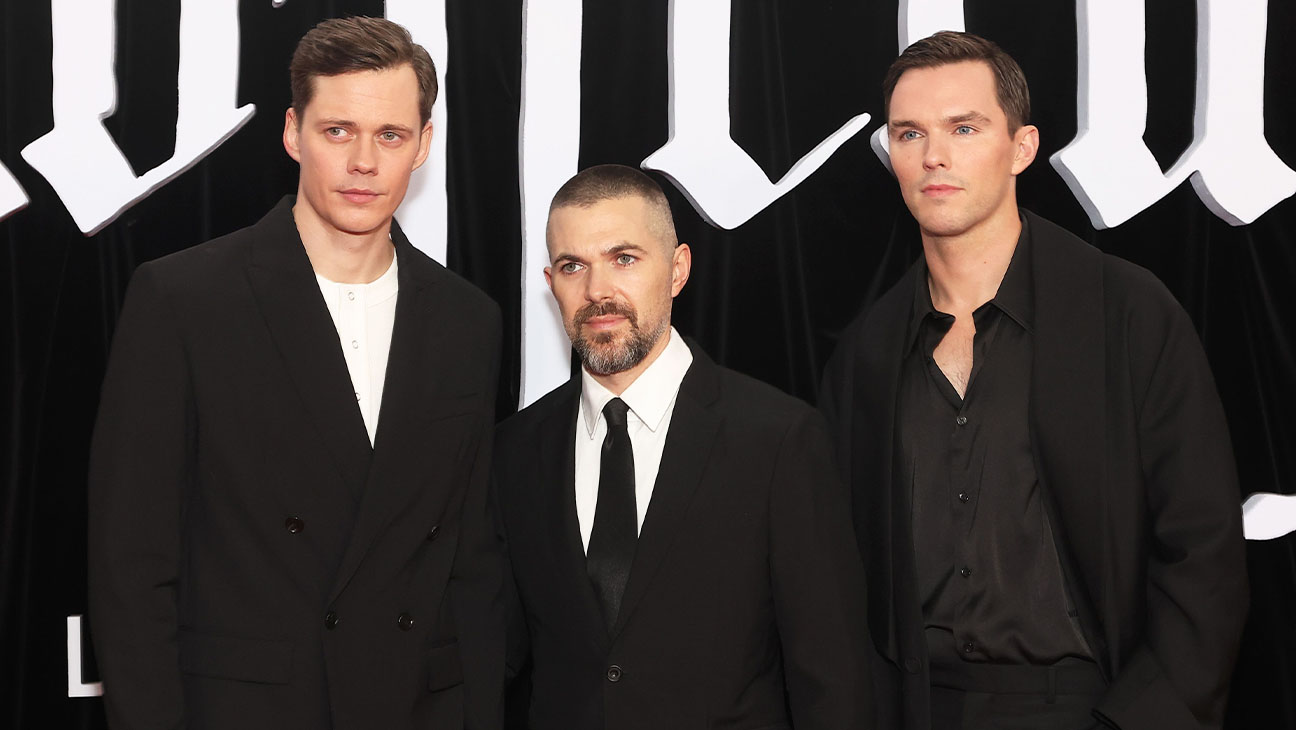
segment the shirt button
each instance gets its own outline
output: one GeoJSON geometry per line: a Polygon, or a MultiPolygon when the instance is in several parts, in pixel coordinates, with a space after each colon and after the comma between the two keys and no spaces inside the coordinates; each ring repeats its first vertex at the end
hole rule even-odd
{"type": "Polygon", "coordinates": [[[608,680],[613,683],[620,681],[623,675],[622,669],[617,665],[611,665],[608,669],[606,675],[608,680]]]}
{"type": "Polygon", "coordinates": [[[353,291],[349,291],[348,290],[347,295],[348,300],[353,301],[354,301],[355,297],[355,293],[353,291]]]}
{"type": "Polygon", "coordinates": [[[326,612],[324,619],[324,625],[326,629],[331,630],[335,628],[339,622],[339,617],[337,613],[333,611],[326,612]]]}
{"type": "Polygon", "coordinates": [[[968,420],[966,416],[961,415],[956,418],[956,424],[959,426],[963,426],[967,424],[968,420]]]}
{"type": "Polygon", "coordinates": [[[974,652],[976,648],[974,643],[970,642],[963,643],[962,649],[965,654],[970,654],[974,652]]]}
{"type": "Polygon", "coordinates": [[[414,625],[414,619],[409,613],[401,613],[397,618],[396,622],[399,628],[404,631],[408,631],[412,629],[414,625]]]}
{"type": "Polygon", "coordinates": [[[968,503],[970,500],[970,496],[965,492],[960,492],[957,496],[958,500],[963,503],[968,503]]]}
{"type": "Polygon", "coordinates": [[[297,517],[290,517],[285,520],[285,527],[287,531],[293,534],[300,533],[304,528],[304,521],[297,517]]]}
{"type": "Polygon", "coordinates": [[[960,575],[965,578],[969,578],[973,571],[968,567],[964,566],[960,571],[960,575]]]}
{"type": "Polygon", "coordinates": [[[355,392],[355,397],[357,401],[360,401],[360,394],[357,392],[355,392]]]}
{"type": "Polygon", "coordinates": [[[359,344],[357,340],[353,340],[351,344],[352,348],[354,349],[358,349],[360,345],[359,344]]]}
{"type": "Polygon", "coordinates": [[[433,525],[430,529],[426,537],[427,541],[434,541],[438,537],[439,531],[439,525],[433,525]]]}

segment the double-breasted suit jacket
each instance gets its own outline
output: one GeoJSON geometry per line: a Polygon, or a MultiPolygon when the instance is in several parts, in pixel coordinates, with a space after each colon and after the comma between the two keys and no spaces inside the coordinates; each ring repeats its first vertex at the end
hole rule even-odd
{"type": "MultiPolygon", "coordinates": [[[[1043,218],[1023,211],[1031,237],[1035,316],[1029,418],[1033,457],[1054,538],[1086,641],[1110,686],[1096,708],[1124,730],[1219,728],[1248,601],[1239,491],[1225,419],[1204,354],[1189,317],[1162,284],[1147,271],[1095,249],[1043,218]]],[[[877,649],[875,671],[880,727],[930,728],[927,652],[915,583],[908,492],[897,480],[895,432],[904,338],[918,278],[913,270],[846,329],[827,371],[820,405],[830,421],[840,467],[851,487],[855,525],[868,576],[870,629],[877,649]]]]}
{"type": "Polygon", "coordinates": [[[581,387],[577,377],[500,426],[497,436],[495,475],[517,592],[509,663],[514,672],[528,664],[531,694],[527,725],[532,730],[775,728],[842,730],[864,727],[870,714],[861,566],[854,550],[845,494],[833,472],[828,442],[819,415],[806,404],[711,362],[695,343],[690,343],[694,358],[679,390],[653,491],[641,529],[616,627],[608,631],[587,572],[574,495],[574,442],[581,387]]]}
{"type": "Polygon", "coordinates": [[[485,295],[417,251],[393,224],[399,287],[388,367],[375,442],[371,448],[332,320],[297,232],[288,197],[254,226],[140,267],[131,283],[112,348],[92,450],[90,482],[90,620],[112,728],[491,728],[499,724],[503,665],[501,582],[503,566],[486,498],[500,332],[498,309],[485,295]]]}

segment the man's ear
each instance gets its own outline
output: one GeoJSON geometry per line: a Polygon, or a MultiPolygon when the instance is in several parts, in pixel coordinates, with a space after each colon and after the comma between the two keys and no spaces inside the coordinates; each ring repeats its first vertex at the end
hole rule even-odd
{"type": "Polygon", "coordinates": [[[1023,125],[1014,135],[1015,154],[1012,169],[1012,174],[1017,175],[1024,171],[1034,161],[1039,149],[1039,131],[1034,125],[1023,125]]]}
{"type": "Polygon", "coordinates": [[[285,149],[291,158],[300,162],[300,149],[299,144],[300,140],[298,120],[294,109],[290,107],[286,110],[283,137],[283,142],[285,149]]]}
{"type": "Polygon", "coordinates": [[[671,298],[676,297],[684,287],[688,280],[691,270],[691,250],[687,244],[681,243],[674,248],[672,258],[672,271],[671,298]]]}
{"type": "Polygon", "coordinates": [[[433,128],[430,120],[425,124],[420,133],[419,151],[413,165],[412,170],[418,169],[426,160],[430,151],[430,143],[432,138],[433,128]]]}

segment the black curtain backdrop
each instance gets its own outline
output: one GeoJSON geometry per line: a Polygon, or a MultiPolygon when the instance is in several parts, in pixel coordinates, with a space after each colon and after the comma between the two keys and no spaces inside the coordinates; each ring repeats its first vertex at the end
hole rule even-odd
{"type": "MultiPolygon", "coordinates": [[[[20,149],[52,128],[50,4],[7,0],[0,9],[0,157],[32,198],[29,207],[0,222],[3,434],[0,551],[0,727],[103,728],[100,699],[67,697],[66,616],[85,613],[85,465],[105,359],[127,282],[138,264],[252,223],[295,186],[296,167],[281,147],[282,111],[288,104],[287,64],[297,38],[325,16],[384,14],[382,2],[242,1],[239,103],[256,103],[257,115],[216,151],[93,236],[82,236],[48,183],[20,158],[20,149]]],[[[881,118],[880,78],[896,51],[896,2],[740,0],[732,9],[732,134],[773,180],[855,113],[868,111],[875,118],[804,183],[734,231],[711,228],[673,187],[667,187],[682,239],[695,251],[693,278],[676,305],[675,324],[722,362],[813,402],[821,370],[843,325],[894,282],[920,252],[916,227],[866,140],[881,118]]],[[[1118,228],[1097,231],[1047,159],[1076,134],[1076,7],[1066,0],[966,0],[966,29],[993,38],[1021,62],[1030,82],[1043,149],[1018,184],[1020,202],[1101,247],[1153,270],[1185,305],[1203,338],[1230,422],[1244,492],[1296,492],[1296,293],[1296,199],[1285,200],[1247,227],[1231,227],[1204,207],[1188,183],[1118,228]]],[[[501,415],[517,402],[521,292],[518,145],[523,10],[521,0],[449,0],[449,266],[479,285],[503,307],[506,325],[501,415]]],[[[635,165],[668,140],[667,1],[591,0],[585,3],[580,110],[582,167],[604,161],[635,165]]],[[[1296,535],[1247,545],[1253,601],[1229,711],[1229,728],[1296,728],[1296,535]]],[[[174,148],[179,2],[117,0],[117,110],[106,124],[138,173],[168,158],[174,148]]],[[[1147,0],[1148,143],[1165,169],[1187,148],[1193,133],[1196,16],[1183,0],[1147,0]]],[[[1296,53],[1290,40],[1296,9],[1288,0],[1269,2],[1265,118],[1251,120],[1287,165],[1296,167],[1296,53]]]]}

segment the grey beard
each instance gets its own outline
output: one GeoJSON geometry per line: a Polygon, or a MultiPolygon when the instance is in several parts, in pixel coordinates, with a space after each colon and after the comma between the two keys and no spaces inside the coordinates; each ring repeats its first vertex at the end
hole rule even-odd
{"type": "Polygon", "coordinates": [[[597,347],[585,338],[578,336],[573,340],[573,345],[586,369],[591,373],[597,375],[610,375],[628,370],[641,363],[669,326],[668,320],[663,320],[653,332],[649,333],[635,327],[631,330],[628,341],[622,346],[610,350],[597,347]]]}

